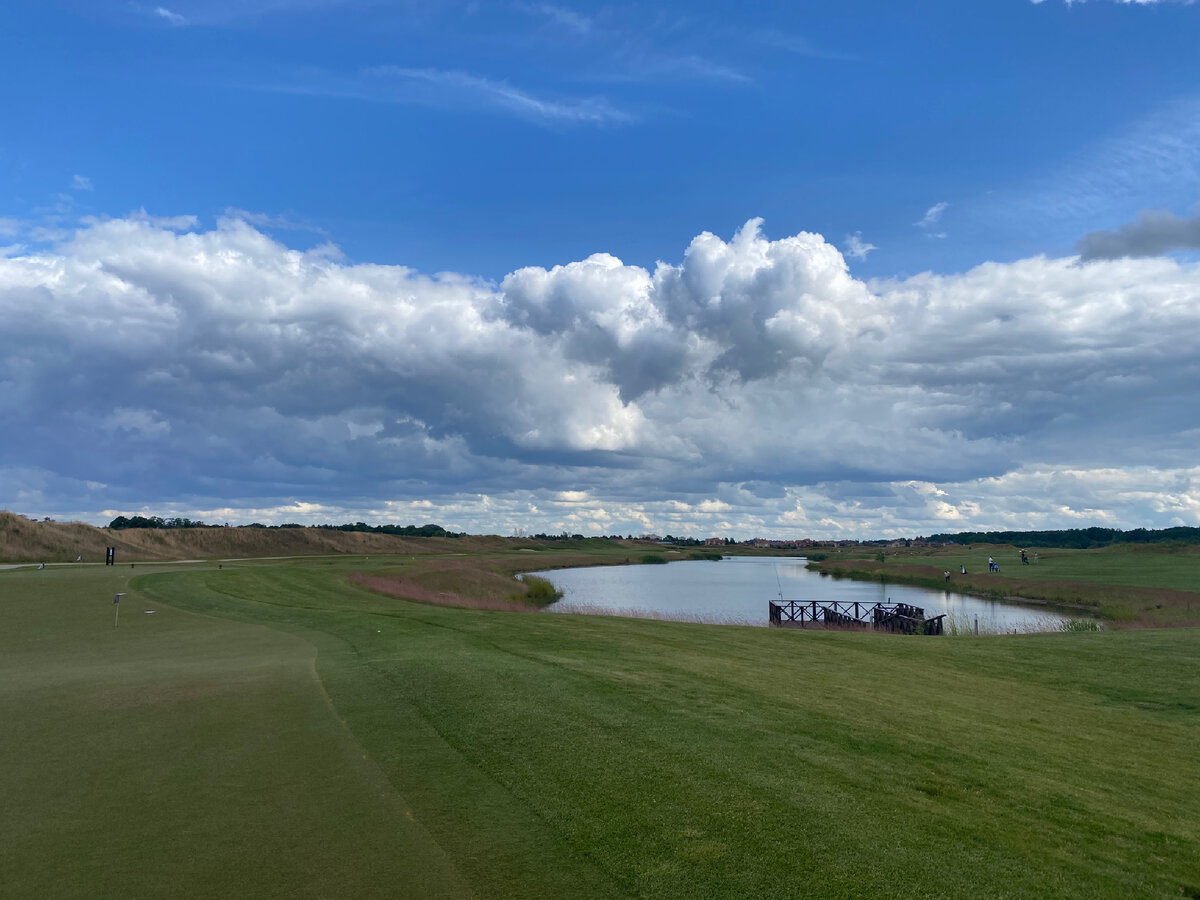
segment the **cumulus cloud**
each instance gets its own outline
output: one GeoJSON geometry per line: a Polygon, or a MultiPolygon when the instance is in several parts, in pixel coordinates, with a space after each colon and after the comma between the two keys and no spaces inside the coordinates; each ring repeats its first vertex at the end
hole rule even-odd
{"type": "Polygon", "coordinates": [[[1116,229],[1095,231],[1084,236],[1074,248],[1083,260],[1157,256],[1179,249],[1200,250],[1200,216],[1188,218],[1179,217],[1168,211],[1155,210],[1141,213],[1136,221],[1123,225],[1116,229]]]}
{"type": "Polygon", "coordinates": [[[76,174],[74,174],[72,182],[72,190],[92,191],[94,188],[90,178],[76,174]]]}
{"type": "MultiPolygon", "coordinates": [[[[1191,466],[1200,420],[1192,392],[1200,374],[1200,267],[1168,259],[1035,259],[984,265],[963,274],[865,282],[852,277],[840,252],[816,233],[769,239],[753,219],[728,240],[706,232],[693,239],[678,261],[647,270],[602,253],[560,266],[519,268],[497,284],[451,273],[431,277],[403,267],[347,263],[327,253],[293,250],[235,214],[204,230],[190,217],[155,218],[141,212],[121,219],[91,220],[51,248],[0,259],[0,414],[17,439],[0,446],[0,507],[39,496],[55,515],[74,512],[72,497],[97,497],[92,509],[226,510],[289,510],[301,502],[325,515],[433,518],[471,530],[710,531],[719,522],[745,535],[782,528],[845,534],[955,522],[966,528],[1004,519],[1005,496],[986,487],[1017,472],[1175,471],[1191,466]]],[[[1193,489],[1189,485],[1160,517],[1188,518],[1193,489]]],[[[1116,519],[1138,506],[1111,507],[1116,519]]]]}

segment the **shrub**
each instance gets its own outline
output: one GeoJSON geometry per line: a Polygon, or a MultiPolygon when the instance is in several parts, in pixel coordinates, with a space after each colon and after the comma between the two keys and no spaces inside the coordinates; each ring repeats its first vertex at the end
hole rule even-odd
{"type": "Polygon", "coordinates": [[[540,605],[547,605],[562,598],[563,592],[547,579],[534,575],[524,575],[522,580],[526,587],[525,601],[540,605]]]}
{"type": "Polygon", "coordinates": [[[666,558],[657,554],[647,554],[641,557],[641,562],[644,564],[665,564],[668,562],[666,558]]]}
{"type": "Polygon", "coordinates": [[[1063,618],[1060,623],[1059,630],[1066,632],[1093,632],[1100,631],[1101,627],[1099,622],[1093,619],[1077,618],[1063,618]]]}

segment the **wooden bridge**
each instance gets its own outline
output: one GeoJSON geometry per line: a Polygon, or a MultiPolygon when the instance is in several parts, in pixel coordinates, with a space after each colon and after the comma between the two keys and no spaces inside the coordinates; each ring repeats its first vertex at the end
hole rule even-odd
{"type": "Polygon", "coordinates": [[[771,626],[786,627],[825,626],[871,628],[895,633],[943,635],[944,614],[929,618],[925,617],[924,609],[902,603],[893,604],[853,602],[780,600],[769,602],[769,622],[771,626]]]}

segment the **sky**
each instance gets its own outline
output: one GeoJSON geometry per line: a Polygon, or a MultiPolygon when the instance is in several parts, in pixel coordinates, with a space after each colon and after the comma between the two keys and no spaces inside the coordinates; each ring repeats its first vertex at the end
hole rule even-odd
{"type": "Polygon", "coordinates": [[[349,0],[11,0],[0,7],[0,386],[0,509],[104,525],[118,514],[185,516],[215,523],[433,522],[473,533],[663,534],[736,537],[889,538],[969,530],[1200,525],[1200,4],[1176,0],[847,0],[841,3],[582,3],[349,0]]]}

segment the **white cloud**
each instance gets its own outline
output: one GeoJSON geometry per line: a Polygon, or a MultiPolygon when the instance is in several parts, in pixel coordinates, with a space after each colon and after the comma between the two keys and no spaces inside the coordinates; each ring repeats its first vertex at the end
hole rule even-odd
{"type": "Polygon", "coordinates": [[[863,241],[861,237],[861,232],[856,232],[852,235],[847,235],[844,239],[845,250],[844,251],[845,255],[861,260],[865,260],[868,254],[872,251],[878,249],[876,245],[863,241]]]}
{"type": "Polygon", "coordinates": [[[417,69],[394,66],[379,66],[364,70],[367,75],[393,81],[402,88],[424,85],[468,100],[477,99],[489,105],[522,117],[541,120],[598,124],[629,121],[630,117],[600,98],[547,99],[538,97],[506,83],[465,72],[426,68],[417,69]]]}
{"type": "Polygon", "coordinates": [[[728,241],[706,232],[693,239],[679,262],[647,270],[602,253],[563,266],[518,269],[497,285],[453,273],[429,277],[399,266],[357,265],[288,248],[234,215],[203,231],[192,218],[138,215],[89,222],[54,247],[0,261],[0,416],[21,439],[0,446],[0,507],[38,494],[47,514],[71,514],[85,482],[101,482],[96,507],[269,510],[314,503],[315,518],[379,516],[431,519],[470,530],[605,530],[704,533],[722,523],[743,536],[789,528],[839,535],[1010,526],[1025,512],[1045,524],[1095,517],[1132,526],[1195,519],[1194,449],[1200,428],[1193,387],[1200,378],[1200,266],[1169,259],[1032,259],[980,266],[964,274],[863,282],[852,277],[838,249],[811,232],[770,241],[754,219],[728,241]]]}
{"type": "MultiPolygon", "coordinates": [[[[192,215],[156,216],[149,214],[143,207],[128,214],[127,218],[132,221],[148,225],[154,228],[175,231],[186,231],[195,228],[199,222],[198,216],[192,215]]],[[[92,220],[85,220],[86,224],[92,224],[92,220]]]]}
{"type": "MultiPolygon", "coordinates": [[[[225,210],[225,216],[231,218],[237,218],[257,227],[289,231],[296,231],[313,233],[325,237],[329,237],[329,232],[322,227],[300,220],[289,215],[256,212],[230,207],[225,210]]],[[[194,226],[195,221],[194,217],[188,217],[194,226]]]]}
{"type": "Polygon", "coordinates": [[[754,80],[741,70],[699,54],[674,54],[655,48],[641,47],[637,48],[625,48],[614,54],[614,60],[610,68],[592,71],[589,76],[592,80],[610,82],[643,82],[650,83],[706,81],[739,85],[751,84],[754,80]]]}
{"type": "Polygon", "coordinates": [[[75,190],[92,191],[94,188],[90,178],[76,174],[74,174],[72,182],[72,189],[75,190]]]}
{"type": "Polygon", "coordinates": [[[949,203],[943,201],[935,204],[927,210],[922,218],[914,223],[915,227],[923,229],[930,237],[939,238],[945,238],[947,235],[943,232],[935,232],[931,230],[939,223],[945,211],[949,206],[949,203]]]}
{"type": "Polygon", "coordinates": [[[554,24],[576,34],[586,34],[592,31],[595,23],[593,19],[576,11],[550,3],[517,3],[515,9],[526,13],[543,17],[554,24]]]}
{"type": "Polygon", "coordinates": [[[449,110],[499,112],[542,125],[593,125],[622,124],[634,121],[634,117],[602,97],[540,96],[505,82],[458,70],[381,65],[366,68],[351,77],[334,73],[305,71],[272,82],[253,85],[254,89],[274,92],[351,99],[380,103],[416,104],[449,110]]]}
{"type": "Polygon", "coordinates": [[[153,11],[154,15],[164,20],[171,25],[177,27],[187,26],[190,22],[186,17],[170,10],[164,7],[158,6],[153,11]]]}

